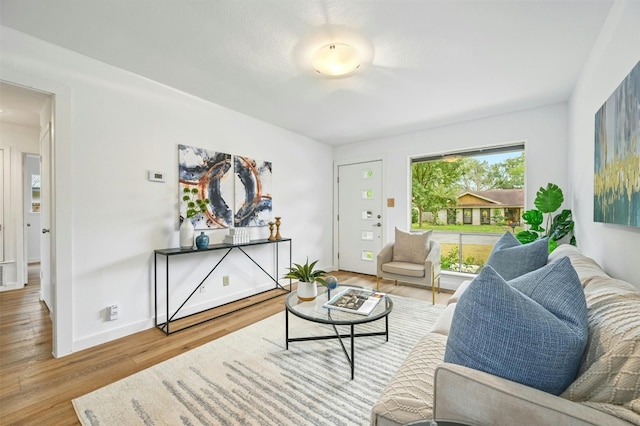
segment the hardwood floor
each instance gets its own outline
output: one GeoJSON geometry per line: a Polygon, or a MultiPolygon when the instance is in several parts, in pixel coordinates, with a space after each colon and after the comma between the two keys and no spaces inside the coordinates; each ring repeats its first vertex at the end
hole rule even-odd
{"type": "MultiPolygon", "coordinates": [[[[237,330],[283,310],[285,296],[280,296],[260,304],[169,336],[154,328],[57,359],[52,357],[51,323],[46,306],[39,299],[39,282],[37,276],[30,275],[29,283],[24,289],[0,292],[0,425],[79,425],[78,421],[71,403],[73,399],[237,330]]],[[[400,285],[396,286],[391,281],[383,280],[379,289],[384,292],[431,301],[431,292],[427,289],[400,285]]],[[[375,277],[345,272],[332,272],[342,283],[375,287],[375,277]]],[[[436,298],[436,303],[445,304],[450,294],[443,292],[436,298]]]]}

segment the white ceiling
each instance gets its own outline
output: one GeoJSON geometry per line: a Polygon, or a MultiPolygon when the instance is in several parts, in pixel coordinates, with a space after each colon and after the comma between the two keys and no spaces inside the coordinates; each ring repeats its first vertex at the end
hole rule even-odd
{"type": "Polygon", "coordinates": [[[325,143],[336,145],[414,131],[453,122],[566,101],[611,8],[611,0],[468,0],[113,0],[1,0],[0,9],[1,24],[295,132],[325,143]],[[327,79],[312,71],[308,58],[315,48],[333,41],[357,44],[371,60],[349,78],[327,79]]]}

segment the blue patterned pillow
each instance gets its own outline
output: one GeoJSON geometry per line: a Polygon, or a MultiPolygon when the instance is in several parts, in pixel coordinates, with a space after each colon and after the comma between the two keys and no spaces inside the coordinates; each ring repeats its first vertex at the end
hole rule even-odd
{"type": "Polygon", "coordinates": [[[575,379],[588,336],[587,309],[583,289],[576,273],[568,258],[564,258],[508,283],[490,266],[485,268],[472,282],[457,303],[448,337],[444,361],[462,365],[514,381],[557,395],[563,392],[575,379]]]}
{"type": "Polygon", "coordinates": [[[519,242],[512,233],[507,231],[495,244],[489,257],[486,264],[491,266],[506,280],[510,280],[540,268],[547,263],[548,253],[548,238],[541,239],[524,245],[519,242]]]}

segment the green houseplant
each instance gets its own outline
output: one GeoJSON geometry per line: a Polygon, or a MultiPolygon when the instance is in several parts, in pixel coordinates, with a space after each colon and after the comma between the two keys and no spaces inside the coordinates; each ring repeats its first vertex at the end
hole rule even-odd
{"type": "Polygon", "coordinates": [[[198,198],[199,191],[198,188],[191,188],[185,187],[183,190],[183,194],[182,201],[186,203],[186,216],[183,220],[180,226],[180,247],[183,249],[189,249],[193,247],[194,241],[194,227],[191,220],[199,214],[207,212],[207,205],[210,204],[210,200],[198,198]]]}
{"type": "Polygon", "coordinates": [[[201,213],[205,213],[207,210],[207,205],[210,204],[209,198],[203,199],[198,198],[198,194],[199,192],[198,188],[191,188],[185,187],[183,190],[183,195],[182,199],[186,204],[187,209],[186,212],[186,218],[190,219],[196,216],[201,213]]]}
{"type": "Polygon", "coordinates": [[[566,236],[570,236],[570,244],[576,245],[576,239],[573,232],[574,228],[574,223],[571,210],[565,209],[554,216],[554,214],[560,207],[564,200],[563,191],[556,185],[549,182],[545,188],[539,188],[534,201],[535,209],[525,211],[522,216],[525,224],[529,225],[529,229],[519,232],[515,237],[523,244],[532,242],[540,238],[549,237],[549,252],[551,252],[558,246],[558,241],[566,236]],[[544,215],[547,214],[545,228],[541,226],[545,220],[544,215]]]}
{"type": "Polygon", "coordinates": [[[289,268],[289,272],[283,277],[287,279],[297,279],[298,281],[297,293],[300,300],[307,301],[314,300],[317,295],[317,288],[316,283],[319,283],[325,286],[326,282],[323,276],[327,273],[320,269],[313,269],[318,261],[318,260],[309,263],[308,257],[305,264],[301,264],[293,263],[294,266],[289,268]]]}

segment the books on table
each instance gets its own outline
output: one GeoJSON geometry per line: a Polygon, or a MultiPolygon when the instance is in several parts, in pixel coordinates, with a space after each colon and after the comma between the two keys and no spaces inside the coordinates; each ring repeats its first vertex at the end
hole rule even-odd
{"type": "Polygon", "coordinates": [[[370,289],[360,288],[347,288],[333,296],[328,302],[323,305],[325,308],[338,310],[363,315],[369,315],[384,296],[384,294],[370,289]]]}

